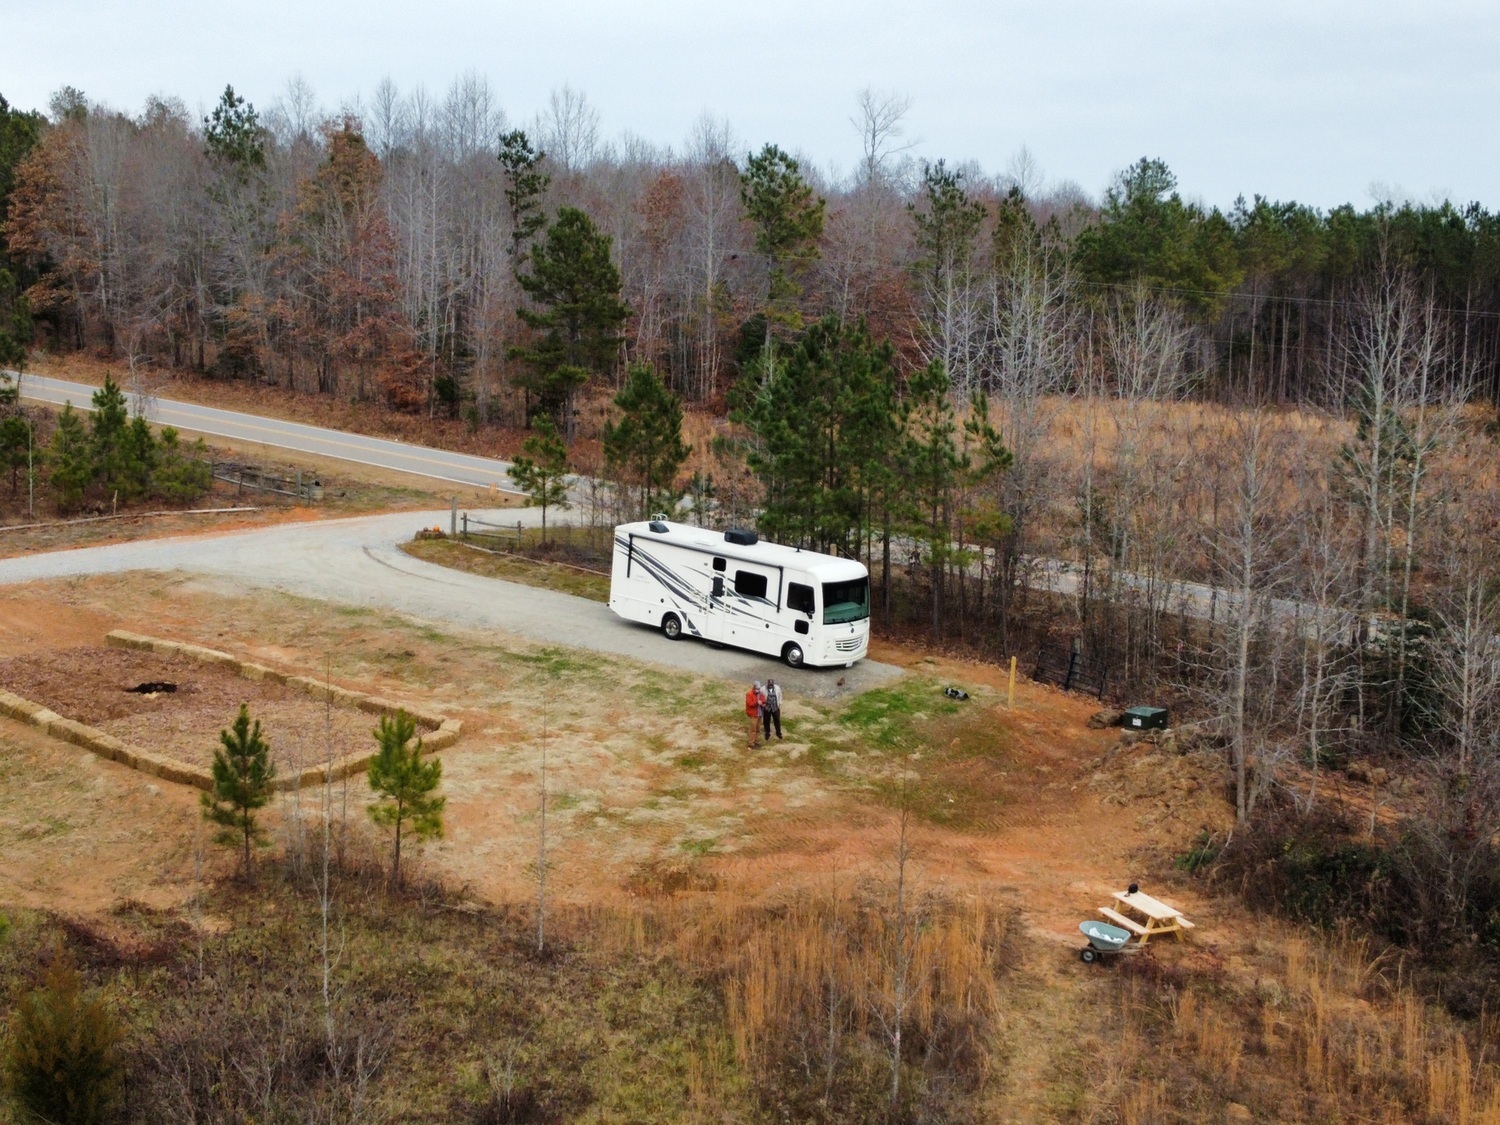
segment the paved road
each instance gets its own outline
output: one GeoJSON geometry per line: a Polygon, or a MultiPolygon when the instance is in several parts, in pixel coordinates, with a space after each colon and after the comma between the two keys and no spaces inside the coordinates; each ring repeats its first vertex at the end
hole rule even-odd
{"type": "MultiPolygon", "coordinates": [[[[792,694],[830,697],[867,690],[900,675],[895,667],[866,660],[849,669],[791,670],[766,657],[687,640],[669,643],[658,631],[622,621],[600,603],[542,589],[467,574],[413,559],[396,548],[421,526],[446,525],[450,513],[440,510],[286,525],[250,531],[137,541],[0,560],[0,584],[135,570],[183,571],[345,604],[388,610],[442,625],[503,632],[534,640],[624,656],[693,673],[704,673],[746,682],[774,674],[792,694]]],[[[509,522],[540,523],[538,509],[509,509],[491,514],[509,522]]]]}
{"type": "MultiPolygon", "coordinates": [[[[204,435],[273,446],[481,488],[495,487],[515,492],[507,474],[508,462],[403,443],[157,397],[148,401],[147,417],[153,422],[204,435]]],[[[27,373],[22,379],[22,397],[58,406],[70,401],[76,409],[89,410],[96,387],[27,373]]]]}

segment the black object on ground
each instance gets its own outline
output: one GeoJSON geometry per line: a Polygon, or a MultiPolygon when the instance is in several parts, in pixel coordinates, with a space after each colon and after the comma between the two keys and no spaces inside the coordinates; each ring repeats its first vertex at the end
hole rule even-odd
{"type": "Polygon", "coordinates": [[[1159,729],[1166,729],[1168,725],[1168,712],[1165,708],[1149,706],[1134,706],[1126,709],[1123,714],[1122,725],[1126,730],[1159,729]]]}
{"type": "Polygon", "coordinates": [[[949,686],[944,691],[944,695],[949,698],[957,700],[967,700],[969,696],[967,692],[957,687],[949,686]]]}
{"type": "Polygon", "coordinates": [[[143,694],[172,693],[177,692],[177,684],[172,682],[158,681],[140,683],[134,687],[124,689],[128,692],[143,694]]]}

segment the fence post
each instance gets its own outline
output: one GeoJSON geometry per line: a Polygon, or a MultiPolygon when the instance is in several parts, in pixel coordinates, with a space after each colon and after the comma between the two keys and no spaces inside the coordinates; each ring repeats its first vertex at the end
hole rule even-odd
{"type": "Polygon", "coordinates": [[[468,527],[469,515],[466,511],[462,516],[462,538],[467,541],[468,535],[468,527]]]}
{"type": "Polygon", "coordinates": [[[1010,657],[1009,670],[1009,676],[1007,702],[1007,709],[1013,709],[1015,684],[1017,664],[1017,659],[1014,655],[1010,657]]]}
{"type": "Polygon", "coordinates": [[[457,499],[455,495],[451,500],[450,517],[450,535],[457,535],[457,499]]]}
{"type": "Polygon", "coordinates": [[[296,475],[296,496],[299,501],[305,499],[303,492],[302,470],[298,469],[296,475]]]}
{"type": "Polygon", "coordinates": [[[1063,686],[1064,691],[1070,690],[1075,674],[1079,657],[1078,653],[1075,651],[1070,653],[1068,668],[1063,686]]]}

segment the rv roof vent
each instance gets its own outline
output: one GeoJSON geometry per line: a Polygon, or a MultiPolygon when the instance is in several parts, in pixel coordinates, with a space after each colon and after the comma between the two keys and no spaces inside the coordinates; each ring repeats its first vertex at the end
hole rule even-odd
{"type": "Polygon", "coordinates": [[[756,545],[758,538],[757,533],[753,530],[745,529],[729,529],[723,534],[726,541],[738,545],[749,546],[756,545]]]}
{"type": "Polygon", "coordinates": [[[653,519],[648,525],[650,531],[659,534],[666,534],[669,530],[668,525],[660,519],[653,519]]]}

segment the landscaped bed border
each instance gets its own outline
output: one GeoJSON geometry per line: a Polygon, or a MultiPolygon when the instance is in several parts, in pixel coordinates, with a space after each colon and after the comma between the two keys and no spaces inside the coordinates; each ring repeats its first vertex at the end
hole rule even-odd
{"type": "MultiPolygon", "coordinates": [[[[229,669],[246,679],[270,681],[373,714],[392,715],[404,710],[425,733],[422,740],[425,751],[438,751],[454,745],[461,732],[461,721],[305,676],[289,674],[260,664],[239,660],[229,654],[197,645],[155,638],[117,629],[104,637],[108,646],[182,656],[229,669]]],[[[211,772],[133,747],[107,733],[59,715],[45,707],[0,688],[0,714],[36,726],[52,736],[77,745],[106,758],[167,781],[212,791],[211,772]]],[[[275,777],[271,788],[280,791],[293,790],[342,779],[364,770],[377,751],[372,748],[291,774],[275,777]]]]}

